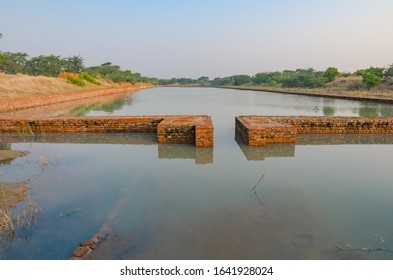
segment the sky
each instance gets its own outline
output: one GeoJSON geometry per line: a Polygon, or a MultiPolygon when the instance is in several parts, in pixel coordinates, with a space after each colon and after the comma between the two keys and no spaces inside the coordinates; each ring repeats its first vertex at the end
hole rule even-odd
{"type": "Polygon", "coordinates": [[[370,67],[386,67],[393,63],[393,1],[388,0],[211,0],[24,0],[0,0],[0,33],[4,34],[0,42],[0,50],[4,52],[26,52],[30,57],[53,54],[62,56],[81,55],[87,67],[109,62],[145,76],[161,78],[183,77],[196,78],[207,75],[210,79],[238,74],[254,75],[259,72],[290,70],[301,68],[312,68],[323,71],[328,67],[336,67],[341,71],[353,71],[370,67]]]}

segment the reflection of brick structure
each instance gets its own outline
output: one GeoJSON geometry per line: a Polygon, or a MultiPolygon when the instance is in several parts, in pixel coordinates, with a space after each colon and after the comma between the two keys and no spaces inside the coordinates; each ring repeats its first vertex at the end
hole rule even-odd
{"type": "Polygon", "coordinates": [[[307,117],[303,116],[281,117],[274,116],[270,117],[266,116],[240,116],[236,118],[236,134],[240,136],[249,146],[262,146],[271,143],[292,143],[296,141],[296,134],[393,134],[393,118],[375,118],[353,117],[307,117]]]}
{"type": "Polygon", "coordinates": [[[16,132],[22,135],[28,136],[37,133],[41,134],[54,132],[59,133],[84,132],[157,132],[158,143],[192,143],[199,147],[209,147],[213,146],[213,125],[210,116],[124,116],[122,117],[86,117],[64,118],[27,118],[21,119],[17,118],[7,119],[0,119],[0,132],[16,132]]]}

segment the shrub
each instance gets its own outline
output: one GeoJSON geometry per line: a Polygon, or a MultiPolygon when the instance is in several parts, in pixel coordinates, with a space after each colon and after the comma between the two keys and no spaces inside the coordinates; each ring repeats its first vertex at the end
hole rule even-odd
{"type": "Polygon", "coordinates": [[[58,75],[59,78],[67,78],[68,76],[76,78],[80,77],[79,76],[77,73],[71,72],[60,72],[58,75]]]}
{"type": "Polygon", "coordinates": [[[328,67],[330,68],[327,68],[323,75],[329,82],[333,81],[334,79],[340,75],[340,74],[337,68],[332,67],[328,67]]]}
{"type": "Polygon", "coordinates": [[[85,83],[81,78],[77,77],[67,76],[66,78],[69,83],[74,84],[78,86],[82,86],[81,87],[85,86],[85,83]]]}
{"type": "Polygon", "coordinates": [[[83,79],[94,84],[99,85],[100,85],[100,82],[99,82],[95,79],[88,73],[86,72],[82,72],[79,76],[80,79],[83,79]]]}
{"type": "Polygon", "coordinates": [[[381,82],[381,78],[377,75],[371,72],[367,71],[362,75],[362,80],[365,85],[370,89],[372,87],[380,84],[381,82]]]}

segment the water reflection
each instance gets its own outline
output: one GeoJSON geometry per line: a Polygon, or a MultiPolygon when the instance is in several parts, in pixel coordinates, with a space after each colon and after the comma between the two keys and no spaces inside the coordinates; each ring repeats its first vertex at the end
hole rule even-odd
{"type": "Polygon", "coordinates": [[[59,144],[63,143],[76,144],[112,144],[135,145],[157,145],[158,153],[158,159],[194,159],[196,164],[206,164],[213,163],[213,148],[198,148],[191,144],[158,144],[156,133],[47,133],[43,135],[39,135],[32,137],[22,137],[16,133],[4,133],[1,140],[0,147],[10,147],[10,143],[55,143],[59,144]]]}
{"type": "Polygon", "coordinates": [[[299,145],[349,145],[372,144],[376,145],[393,144],[393,135],[375,135],[371,134],[363,135],[333,134],[326,134],[322,135],[316,134],[315,135],[299,134],[295,144],[291,143],[286,144],[282,143],[271,144],[264,146],[248,146],[239,136],[235,135],[235,140],[247,160],[252,161],[258,161],[265,160],[266,158],[289,157],[295,157],[295,147],[299,145]]]}
{"type": "Polygon", "coordinates": [[[383,104],[364,102],[365,103],[361,103],[361,105],[357,110],[358,115],[362,117],[389,117],[393,116],[393,110],[392,106],[386,106],[383,104]]]}
{"type": "Polygon", "coordinates": [[[202,148],[197,148],[193,145],[177,144],[158,144],[158,158],[163,159],[195,159],[195,164],[208,164],[213,163],[213,148],[206,147],[202,148]]]}
{"type": "Polygon", "coordinates": [[[121,109],[124,105],[131,106],[132,104],[132,95],[129,95],[129,96],[116,99],[110,102],[102,102],[90,104],[87,104],[75,107],[71,109],[68,113],[68,115],[73,116],[84,116],[89,113],[93,111],[100,111],[108,113],[112,113],[117,110],[121,109]]]}
{"type": "Polygon", "coordinates": [[[0,112],[0,117],[8,118],[19,117],[55,117],[76,116],[80,116],[90,113],[88,112],[101,111],[110,114],[126,105],[131,105],[132,103],[133,93],[124,94],[126,93],[122,93],[120,94],[112,94],[107,96],[95,97],[74,101],[66,102],[44,106],[35,107],[27,109],[9,112],[0,112]]]}
{"type": "Polygon", "coordinates": [[[256,161],[265,160],[265,158],[276,157],[295,157],[295,144],[285,144],[279,143],[270,145],[262,146],[248,146],[240,137],[236,135],[235,140],[239,147],[242,151],[247,160],[252,161],[256,161]]]}

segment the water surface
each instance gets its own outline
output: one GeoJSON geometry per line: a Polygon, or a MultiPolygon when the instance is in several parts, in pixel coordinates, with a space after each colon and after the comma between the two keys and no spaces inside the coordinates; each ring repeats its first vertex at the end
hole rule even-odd
{"type": "MultiPolygon", "coordinates": [[[[12,149],[30,150],[30,155],[0,166],[0,181],[29,181],[28,199],[34,200],[42,209],[38,223],[29,236],[15,236],[13,240],[1,240],[0,257],[4,259],[67,259],[81,240],[89,239],[98,232],[106,232],[106,240],[91,257],[97,259],[393,259],[393,241],[391,215],[393,211],[391,169],[393,162],[392,136],[366,135],[339,136],[321,135],[300,136],[297,144],[276,144],[263,147],[249,147],[234,136],[234,117],[238,115],[298,115],[393,116],[393,105],[259,92],[200,88],[154,88],[119,97],[114,100],[70,108],[64,115],[150,115],[203,114],[212,115],[215,131],[215,148],[196,148],[191,145],[158,144],[154,134],[108,134],[37,135],[34,139],[3,136],[2,142],[12,143],[12,149]],[[49,161],[47,165],[42,165],[42,155],[49,161]]],[[[20,211],[27,203],[20,203],[13,211],[20,211]]]]}

